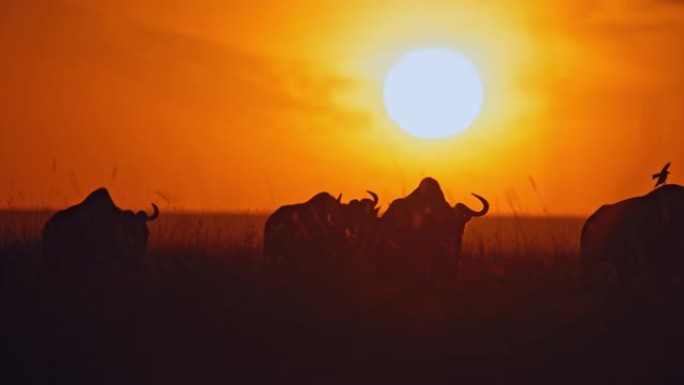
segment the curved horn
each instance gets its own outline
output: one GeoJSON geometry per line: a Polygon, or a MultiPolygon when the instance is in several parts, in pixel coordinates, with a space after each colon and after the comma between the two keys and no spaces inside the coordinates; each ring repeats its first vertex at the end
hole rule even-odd
{"type": "Polygon", "coordinates": [[[486,199],[479,195],[474,193],[470,193],[479,200],[480,200],[483,205],[483,209],[478,212],[476,212],[472,210],[470,210],[473,217],[477,217],[485,215],[488,212],[489,208],[489,203],[486,199]]]}
{"type": "Polygon", "coordinates": [[[337,202],[340,203],[341,203],[342,195],[342,193],[340,193],[337,198],[337,202]]]}
{"type": "Polygon", "coordinates": [[[369,190],[366,191],[371,195],[371,196],[373,199],[373,207],[375,208],[377,205],[379,201],[378,195],[375,193],[369,190]]]}
{"type": "Polygon", "coordinates": [[[478,212],[471,209],[462,203],[456,203],[455,209],[461,210],[469,217],[477,217],[485,215],[489,209],[489,204],[487,200],[479,195],[474,193],[470,193],[482,202],[483,206],[482,210],[478,212]]]}
{"type": "Polygon", "coordinates": [[[151,216],[147,216],[147,220],[149,221],[153,221],[158,218],[159,214],[159,210],[157,206],[153,203],[152,204],[153,209],[153,213],[151,216]]]}

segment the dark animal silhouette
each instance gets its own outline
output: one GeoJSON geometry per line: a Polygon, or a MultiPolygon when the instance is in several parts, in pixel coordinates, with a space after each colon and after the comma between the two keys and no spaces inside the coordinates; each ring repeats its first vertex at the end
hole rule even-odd
{"type": "Polygon", "coordinates": [[[350,250],[357,249],[364,246],[368,239],[377,222],[379,209],[378,204],[379,200],[378,195],[371,191],[367,191],[372,199],[365,198],[360,200],[354,199],[343,206],[343,214],[348,245],[350,250]]]}
{"type": "Polygon", "coordinates": [[[452,207],[446,200],[439,184],[434,178],[423,178],[417,188],[406,197],[394,200],[379,221],[374,255],[384,261],[385,268],[392,264],[408,262],[410,266],[416,262],[428,267],[435,273],[443,273],[456,267],[461,253],[462,239],[466,224],[473,218],[485,215],[489,209],[489,204],[486,199],[476,194],[472,194],[482,202],[483,208],[479,211],[474,211],[461,202],[452,207]]]}
{"type": "Polygon", "coordinates": [[[269,216],[264,227],[263,254],[267,263],[291,273],[298,274],[304,269],[314,263],[329,261],[350,252],[359,240],[364,238],[363,234],[377,216],[377,194],[368,191],[373,199],[352,200],[349,204],[342,204],[340,196],[336,199],[327,192],[322,192],[303,203],[281,206],[269,216]]]}
{"type": "Polygon", "coordinates": [[[155,220],[159,215],[158,207],[153,203],[153,213],[150,217],[143,211],[134,214],[131,210],[121,210],[116,206],[105,188],[99,188],[91,193],[81,203],[57,212],[47,221],[42,231],[42,253],[49,268],[56,269],[88,269],[103,264],[137,262],[146,251],[149,232],[146,222],[155,220]]]}
{"type": "Polygon", "coordinates": [[[656,173],[652,175],[652,179],[657,179],[656,183],[654,187],[654,188],[666,183],[667,178],[670,173],[668,170],[670,165],[669,161],[661,170],[659,173],[656,173]]]}
{"type": "Polygon", "coordinates": [[[656,285],[661,294],[666,290],[674,274],[681,275],[684,264],[684,187],[677,185],[664,185],[643,196],[630,198],[616,203],[603,205],[587,219],[583,226],[580,239],[581,257],[585,267],[591,267],[602,262],[608,262],[615,270],[623,293],[630,297],[634,292],[637,276],[647,274],[655,278],[656,285]]]}
{"type": "Polygon", "coordinates": [[[333,252],[344,244],[344,226],[340,221],[342,209],[341,196],[336,199],[327,192],[320,192],[304,203],[294,204],[281,206],[268,217],[265,224],[263,236],[263,252],[266,262],[282,269],[298,270],[304,258],[312,254],[317,254],[321,259],[333,252]]]}

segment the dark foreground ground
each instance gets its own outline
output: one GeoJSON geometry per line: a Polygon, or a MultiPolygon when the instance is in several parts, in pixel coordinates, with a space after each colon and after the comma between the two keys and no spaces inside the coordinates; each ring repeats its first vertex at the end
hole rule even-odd
{"type": "Polygon", "coordinates": [[[14,217],[1,228],[0,252],[0,383],[168,384],[249,383],[485,383],[682,383],[684,379],[684,308],[676,281],[668,298],[656,298],[649,294],[648,276],[644,278],[644,298],[628,304],[619,297],[611,270],[592,271],[593,280],[581,273],[575,256],[580,220],[547,218],[542,220],[492,219],[469,226],[457,277],[449,274],[431,285],[419,267],[406,262],[403,276],[379,277],[371,261],[351,258],[315,268],[300,280],[274,279],[261,260],[259,246],[261,217],[204,218],[193,216],[170,217],[153,225],[150,251],[139,268],[121,273],[108,269],[57,276],[49,273],[40,261],[36,229],[42,217],[14,217]]]}

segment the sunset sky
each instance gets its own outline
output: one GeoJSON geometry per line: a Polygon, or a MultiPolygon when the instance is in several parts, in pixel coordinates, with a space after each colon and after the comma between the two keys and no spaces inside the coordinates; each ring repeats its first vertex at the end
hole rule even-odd
{"type": "Polygon", "coordinates": [[[0,200],[2,207],[61,207],[78,202],[92,189],[106,185],[121,208],[140,208],[156,201],[162,210],[270,210],[282,204],[306,200],[320,190],[343,194],[344,200],[363,196],[367,188],[379,193],[383,205],[413,189],[423,176],[437,177],[451,202],[461,201],[479,207],[470,191],[489,198],[494,213],[586,215],[601,204],[648,192],[653,186],[650,175],[672,160],[670,182],[684,184],[684,1],[668,0],[465,1],[313,0],[250,1],[110,0],[7,0],[0,2],[0,200]],[[401,131],[388,117],[382,101],[383,78],[392,64],[413,48],[445,46],[464,55],[478,67],[485,86],[483,111],[473,126],[461,135],[441,140],[417,139],[401,131]]]}

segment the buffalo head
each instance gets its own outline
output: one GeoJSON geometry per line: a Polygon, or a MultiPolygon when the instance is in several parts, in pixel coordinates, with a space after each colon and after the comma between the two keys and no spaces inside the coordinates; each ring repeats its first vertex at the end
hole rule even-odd
{"type": "Polygon", "coordinates": [[[471,220],[473,217],[477,217],[484,216],[489,210],[489,204],[487,200],[481,196],[474,193],[470,193],[475,197],[482,203],[483,207],[480,211],[475,211],[468,207],[464,204],[459,202],[455,205],[453,209],[456,216],[459,220],[463,221],[464,224],[471,220]]]}

